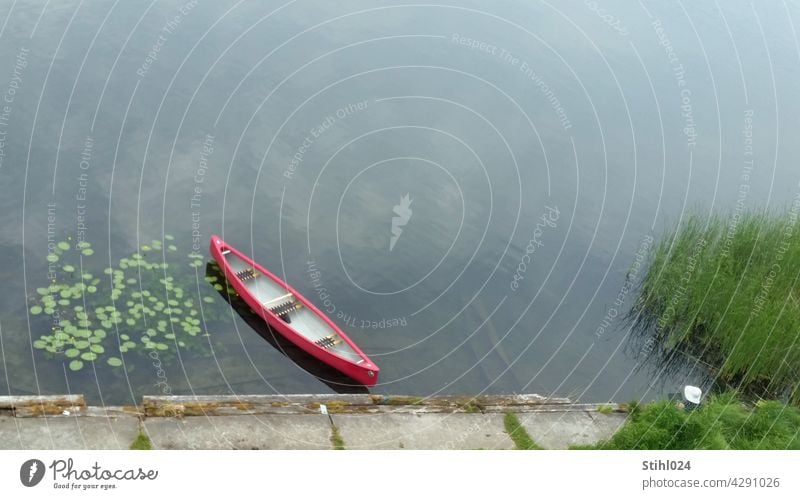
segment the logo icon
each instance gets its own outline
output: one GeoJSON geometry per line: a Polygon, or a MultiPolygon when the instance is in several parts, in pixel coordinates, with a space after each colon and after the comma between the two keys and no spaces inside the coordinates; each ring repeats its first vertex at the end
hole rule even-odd
{"type": "Polygon", "coordinates": [[[33,487],[39,484],[43,478],[45,473],[45,466],[43,462],[37,459],[30,459],[23,463],[20,469],[20,479],[23,485],[27,487],[33,487]]]}
{"type": "Polygon", "coordinates": [[[390,243],[389,248],[391,252],[402,233],[402,229],[409,221],[413,213],[410,207],[413,201],[407,192],[404,197],[402,196],[399,203],[393,207],[393,213],[398,216],[392,217],[392,223],[390,243]]]}

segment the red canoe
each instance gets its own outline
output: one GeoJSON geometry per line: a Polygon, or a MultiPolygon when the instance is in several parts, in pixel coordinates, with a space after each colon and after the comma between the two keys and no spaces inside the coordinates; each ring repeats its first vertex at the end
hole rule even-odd
{"type": "Polygon", "coordinates": [[[222,269],[228,281],[253,310],[257,313],[275,330],[303,350],[323,362],[367,386],[376,385],[379,369],[346,335],[342,330],[308,300],[276,276],[215,235],[211,235],[210,252],[222,269]]]}

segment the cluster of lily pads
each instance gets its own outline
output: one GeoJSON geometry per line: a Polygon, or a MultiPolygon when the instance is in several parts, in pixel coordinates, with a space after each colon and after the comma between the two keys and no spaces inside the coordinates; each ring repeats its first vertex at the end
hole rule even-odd
{"type": "MultiPolygon", "coordinates": [[[[82,370],[86,362],[95,362],[102,358],[111,367],[123,366],[123,354],[134,351],[166,351],[172,346],[179,348],[189,347],[191,338],[209,335],[203,330],[201,317],[207,321],[220,320],[226,309],[214,296],[227,287],[220,275],[206,275],[199,292],[206,295],[198,300],[196,272],[186,269],[173,275],[175,267],[166,262],[165,254],[177,254],[178,249],[172,242],[175,238],[166,234],[165,241],[154,240],[129,256],[119,260],[116,266],[103,269],[101,278],[90,272],[93,250],[87,241],[72,245],[68,240],[58,243],[46,258],[50,264],[62,264],[57,278],[48,286],[38,288],[29,310],[31,315],[47,314],[52,317],[50,334],[42,334],[32,345],[54,356],[63,355],[69,362],[69,368],[74,371],[82,370]],[[194,289],[195,293],[187,293],[185,289],[194,289]]],[[[188,256],[188,266],[196,269],[204,264],[203,256],[191,252],[188,256]]],[[[232,295],[236,292],[228,287],[227,292],[232,295]]]]}

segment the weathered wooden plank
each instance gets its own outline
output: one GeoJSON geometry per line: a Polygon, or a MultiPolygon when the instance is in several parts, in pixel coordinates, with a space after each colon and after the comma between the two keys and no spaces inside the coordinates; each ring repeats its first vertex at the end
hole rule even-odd
{"type": "Polygon", "coordinates": [[[263,414],[308,414],[319,413],[323,404],[329,413],[377,414],[382,413],[473,413],[530,412],[554,412],[568,410],[624,412],[625,407],[615,404],[571,404],[567,398],[550,398],[532,394],[508,395],[452,396],[417,397],[411,396],[364,394],[296,394],[292,395],[202,396],[145,396],[141,406],[86,407],[84,395],[40,396],[0,396],[0,410],[18,417],[46,416],[51,417],[89,416],[94,417],[130,415],[152,417],[217,416],[263,414]]]}
{"type": "Polygon", "coordinates": [[[571,412],[578,411],[585,412],[616,413],[627,412],[627,406],[624,404],[588,404],[547,404],[508,406],[484,406],[484,412],[509,412],[510,410],[516,413],[543,412],[571,412]]]}
{"type": "Polygon", "coordinates": [[[264,395],[242,396],[143,396],[143,411],[147,417],[169,416],[176,417],[189,416],[248,414],[271,413],[318,413],[321,404],[364,405],[371,403],[366,395],[329,395],[315,394],[313,395],[264,395]]]}
{"type": "Polygon", "coordinates": [[[141,417],[145,415],[142,407],[138,406],[127,405],[125,406],[107,406],[103,407],[93,406],[89,406],[79,415],[90,417],[110,417],[133,416],[141,417]]]}
{"type": "Polygon", "coordinates": [[[0,397],[0,411],[7,412],[16,417],[58,416],[61,415],[74,415],[86,409],[85,400],[83,395],[57,395],[53,396],[4,396],[0,397]]]}
{"type": "Polygon", "coordinates": [[[357,394],[300,394],[294,395],[214,396],[144,396],[143,409],[146,417],[170,416],[174,417],[212,415],[310,413],[318,412],[323,404],[329,413],[377,413],[400,412],[488,412],[503,412],[512,409],[546,406],[553,407],[570,403],[566,398],[551,398],[534,395],[439,396],[431,397],[392,396],[357,394]]]}
{"type": "Polygon", "coordinates": [[[9,410],[15,407],[22,407],[31,405],[52,404],[68,406],[86,406],[84,395],[78,394],[76,395],[52,395],[30,396],[0,396],[0,409],[4,409],[9,410]]]}

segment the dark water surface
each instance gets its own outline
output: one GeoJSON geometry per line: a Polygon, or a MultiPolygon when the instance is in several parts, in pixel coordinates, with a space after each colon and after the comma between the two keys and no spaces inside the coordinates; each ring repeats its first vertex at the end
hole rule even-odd
{"type": "Polygon", "coordinates": [[[415,394],[537,392],[590,401],[650,399],[700,377],[698,369],[665,373],[630,344],[623,318],[642,273],[628,272],[643,244],[678,222],[685,213],[785,206],[799,189],[800,48],[798,3],[700,2],[449,2],[423,5],[391,1],[315,2],[42,2],[0,2],[0,264],[4,288],[0,305],[0,394],[85,393],[93,403],[129,403],[146,393],[302,393],[341,390],[328,373],[281,342],[268,341],[205,280],[206,266],[190,267],[186,256],[196,246],[207,260],[207,239],[213,232],[249,253],[323,308],[383,369],[376,393],[415,394]],[[48,269],[48,242],[89,242],[95,253],[78,259],[82,270],[102,278],[97,292],[85,298],[89,316],[110,303],[111,280],[101,271],[140,250],[149,262],[163,263],[193,301],[204,305],[199,335],[176,334],[161,349],[118,351],[123,333],[136,341],[150,325],[137,321],[109,327],[99,359],[73,371],[65,355],[32,348],[33,341],[52,333],[52,314],[27,314],[37,302],[37,288],[75,278],[60,262],[48,269]],[[107,357],[124,358],[124,367],[110,367],[107,357]],[[164,250],[140,248],[164,239],[164,250]]]}

